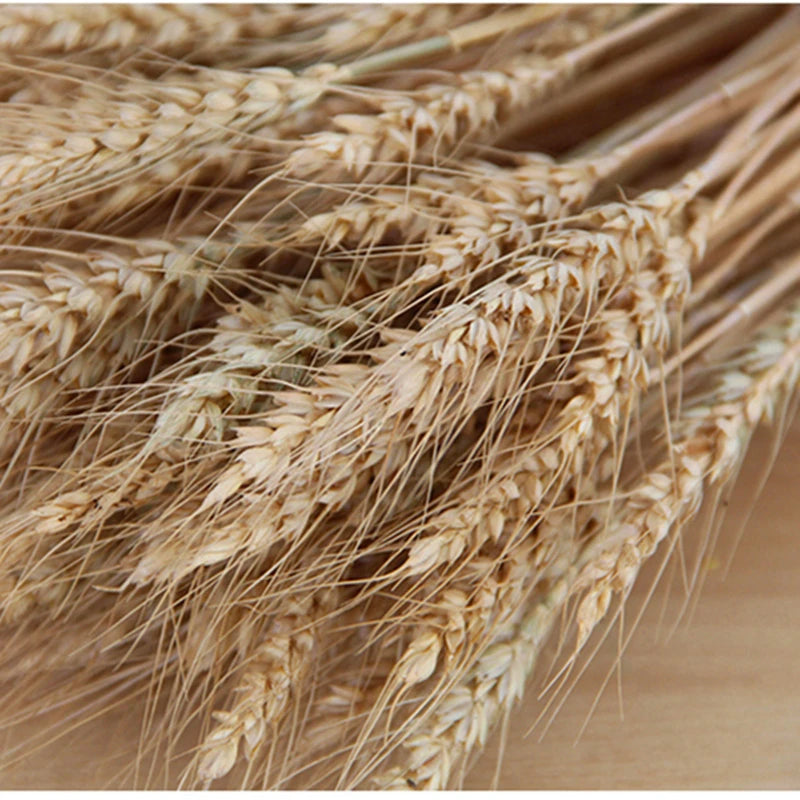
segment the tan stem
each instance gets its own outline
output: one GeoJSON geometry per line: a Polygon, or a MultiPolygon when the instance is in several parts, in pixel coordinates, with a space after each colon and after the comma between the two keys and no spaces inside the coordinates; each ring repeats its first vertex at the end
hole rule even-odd
{"type": "Polygon", "coordinates": [[[694,309],[703,303],[725,281],[748,254],[770,233],[800,211],[800,191],[789,195],[787,204],[779,206],[753,228],[746,232],[742,239],[725,259],[719,262],[717,266],[702,276],[695,284],[687,304],[687,309],[694,309]]]}
{"type": "MultiPolygon", "coordinates": [[[[775,78],[775,73],[784,67],[790,58],[797,58],[795,51],[790,54],[783,54],[720,87],[650,130],[646,131],[629,142],[617,147],[609,154],[598,159],[603,165],[601,175],[606,178],[616,174],[627,165],[635,165],[638,171],[642,169],[642,163],[655,156],[667,146],[688,140],[712,125],[720,123],[751,105],[754,98],[758,97],[775,78]]],[[[723,152],[732,150],[725,142],[721,147],[723,152]]]]}
{"type": "Polygon", "coordinates": [[[674,123],[675,115],[683,116],[684,110],[709,96],[722,96],[723,103],[730,84],[740,75],[748,73],[763,64],[764,60],[797,41],[797,24],[800,19],[800,11],[794,10],[782,16],[754,39],[738,49],[730,56],[685,87],[584,142],[568,154],[567,158],[578,158],[607,153],[621,146],[626,142],[659,127],[662,122],[666,122],[668,130],[674,128],[681,130],[674,123]]]}
{"type": "Polygon", "coordinates": [[[768,173],[734,205],[726,213],[716,226],[709,245],[718,247],[726,242],[746,226],[751,226],[756,218],[763,213],[764,208],[775,202],[786,198],[800,177],[800,151],[795,151],[779,163],[768,173]]]}
{"type": "Polygon", "coordinates": [[[563,9],[552,5],[534,5],[515,9],[497,14],[485,19],[464,24],[442,35],[401,46],[354,61],[340,68],[338,80],[350,80],[371,73],[387,69],[397,69],[433,55],[439,55],[455,52],[508,32],[529,27],[548,20],[563,13],[563,9]]]}
{"type": "MultiPolygon", "coordinates": [[[[715,204],[714,214],[718,218],[723,216],[737,195],[750,179],[769,157],[773,153],[782,145],[785,140],[800,128],[800,104],[795,109],[774,126],[772,131],[718,198],[715,204]]],[[[776,93],[760,108],[755,108],[752,122],[759,127],[770,117],[772,113],[794,97],[800,90],[800,71],[795,69],[788,83],[784,85],[783,90],[776,93]]],[[[738,149],[752,136],[752,129],[746,127],[741,137],[734,137],[732,149],[738,149]]]]}
{"type": "Polygon", "coordinates": [[[608,56],[615,48],[640,44],[656,29],[664,25],[681,19],[684,15],[694,13],[696,9],[690,5],[675,5],[666,5],[644,14],[598,38],[589,42],[573,51],[569,56],[574,66],[580,68],[584,68],[602,56],[608,56]]]}
{"type": "Polygon", "coordinates": [[[680,30],[659,40],[604,68],[594,75],[588,75],[574,88],[561,97],[545,105],[522,118],[507,130],[503,138],[509,138],[529,129],[546,127],[555,120],[571,118],[597,104],[598,98],[618,93],[627,86],[638,85],[662,75],[676,67],[684,67],[687,60],[701,51],[707,57],[709,53],[709,45],[715,41],[723,43],[731,28],[735,29],[747,22],[752,22],[754,9],[745,7],[727,15],[715,14],[686,30],[680,30]]]}
{"type": "Polygon", "coordinates": [[[689,360],[693,358],[740,325],[745,324],[762,313],[780,297],[800,283],[800,258],[795,257],[786,265],[775,272],[770,278],[744,299],[737,303],[731,311],[715,324],[708,328],[687,344],[660,369],[654,370],[650,377],[650,385],[657,385],[689,360]]]}
{"type": "Polygon", "coordinates": [[[687,315],[683,324],[682,334],[687,340],[691,340],[702,330],[724,316],[734,306],[746,298],[763,280],[763,275],[751,275],[748,279],[739,281],[720,295],[700,305],[695,306],[687,315]]]}

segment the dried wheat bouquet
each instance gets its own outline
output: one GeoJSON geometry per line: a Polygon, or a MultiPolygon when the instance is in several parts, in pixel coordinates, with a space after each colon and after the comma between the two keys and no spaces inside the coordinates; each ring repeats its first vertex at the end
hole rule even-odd
{"type": "Polygon", "coordinates": [[[641,566],[654,552],[674,550],[690,519],[737,473],[755,428],[766,422],[785,428],[800,376],[800,14],[786,6],[417,5],[9,6],[0,7],[0,681],[0,726],[13,737],[0,756],[0,774],[53,740],[67,744],[83,725],[121,714],[138,734],[117,745],[107,784],[116,787],[437,788],[451,786],[520,694],[550,634],[559,642],[554,694],[619,615],[641,566]]]}

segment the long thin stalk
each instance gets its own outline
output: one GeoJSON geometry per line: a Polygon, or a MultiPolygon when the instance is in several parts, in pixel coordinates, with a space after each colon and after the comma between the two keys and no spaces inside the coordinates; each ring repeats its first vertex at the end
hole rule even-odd
{"type": "Polygon", "coordinates": [[[365,75],[389,69],[396,69],[409,66],[415,62],[432,56],[453,53],[503,34],[532,26],[550,20],[564,12],[557,6],[543,4],[518,8],[459,26],[448,33],[398,47],[351,62],[339,68],[338,75],[340,80],[354,80],[365,75]]]}
{"type": "Polygon", "coordinates": [[[769,308],[800,284],[800,258],[795,257],[776,269],[766,281],[744,299],[736,303],[732,310],[721,319],[683,346],[679,352],[666,362],[662,368],[654,370],[650,375],[649,384],[654,386],[659,384],[688,361],[737,328],[754,320],[765,313],[769,308]]]}
{"type": "Polygon", "coordinates": [[[596,106],[599,98],[617,95],[627,87],[639,85],[685,65],[687,60],[702,52],[706,57],[713,47],[724,47],[728,36],[760,16],[752,7],[743,7],[726,13],[715,13],[688,30],[679,30],[603,68],[593,75],[588,75],[577,85],[562,96],[514,120],[513,124],[503,131],[504,139],[510,139],[522,131],[544,128],[557,119],[574,119],[596,106]]]}
{"type": "Polygon", "coordinates": [[[717,65],[705,71],[695,80],[685,87],[595,136],[589,138],[567,154],[568,159],[600,155],[609,151],[659,125],[666,120],[673,121],[682,114],[683,109],[710,94],[714,94],[720,86],[727,88],[738,74],[750,72],[753,67],[757,68],[767,59],[784,48],[795,43],[800,29],[800,11],[795,9],[781,16],[759,35],[742,46],[717,65]]]}

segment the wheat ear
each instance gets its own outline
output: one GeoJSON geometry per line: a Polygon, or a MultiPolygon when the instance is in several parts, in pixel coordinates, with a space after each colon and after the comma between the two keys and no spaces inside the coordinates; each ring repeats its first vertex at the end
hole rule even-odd
{"type": "MultiPolygon", "coordinates": [[[[260,425],[240,429],[235,463],[218,476],[203,502],[202,510],[218,507],[243,489],[270,493],[269,513],[258,507],[229,527],[220,526],[215,536],[187,561],[192,548],[186,549],[183,564],[214,563],[244,548],[256,552],[285,537],[302,532],[314,508],[328,513],[343,506],[366,475],[407,468],[410,436],[425,436],[431,420],[451,406],[461,419],[500,389],[493,382],[503,363],[536,362],[541,341],[533,332],[549,324],[561,294],[574,285],[584,287],[582,277],[562,262],[532,257],[514,271],[521,281],[498,280],[479,291],[469,304],[456,305],[437,315],[421,334],[403,334],[381,357],[374,369],[360,363],[329,366],[309,388],[277,394],[282,405],[262,418],[260,425]],[[284,497],[271,487],[287,459],[292,460],[291,495],[284,497]],[[340,442],[351,440],[353,430],[360,432],[349,453],[333,455],[334,461],[324,461],[329,450],[341,450],[340,442]],[[470,404],[465,407],[456,386],[470,386],[470,404]],[[308,462],[309,476],[299,482],[299,467],[308,462]],[[540,294],[546,287],[553,296],[545,301],[540,294]],[[407,432],[401,437],[396,433],[399,424],[407,432]],[[453,389],[443,394],[445,383],[452,383],[453,389]]],[[[160,559],[154,554],[146,560],[154,566],[160,559]]],[[[184,568],[173,562],[171,570],[184,568]]]]}
{"type": "MultiPolygon", "coordinates": [[[[315,505],[310,496],[323,497],[329,512],[347,503],[365,470],[374,471],[384,458],[396,468],[407,462],[411,436],[425,434],[432,420],[457,403],[452,391],[442,394],[444,385],[471,387],[469,405],[458,395],[458,415],[462,418],[500,389],[496,382],[504,364],[535,363],[543,346],[552,335],[565,294],[597,291],[597,275],[607,264],[613,273],[634,269],[666,243],[666,221],[676,203],[679,209],[686,200],[679,194],[656,193],[647,201],[667,210],[658,218],[640,205],[632,210],[620,205],[596,210],[593,214],[612,230],[633,218],[638,235],[626,237],[625,254],[611,232],[600,240],[604,258],[590,258],[573,235],[567,245],[580,255],[573,261],[562,251],[557,262],[535,257],[522,262],[512,275],[480,289],[468,304],[457,304],[436,315],[420,334],[403,333],[398,342],[379,355],[378,367],[356,364],[336,366],[325,381],[322,375],[304,392],[283,393],[284,405],[276,413],[277,427],[269,423],[241,430],[235,463],[222,473],[205,497],[201,510],[221,504],[245,487],[270,492],[269,515],[264,510],[248,513],[248,523],[237,518],[232,529],[221,526],[214,537],[193,557],[187,549],[184,566],[216,562],[244,548],[256,551],[303,530],[315,505]],[[340,468],[325,463],[325,453],[351,438],[351,431],[359,430],[358,444],[340,468]],[[292,497],[283,499],[271,485],[287,459],[292,459],[292,497]],[[310,458],[311,475],[303,480],[310,499],[302,501],[297,475],[301,463],[310,458]],[[546,336],[544,342],[531,334],[538,329],[546,336]],[[310,488],[324,480],[325,492],[310,488]],[[377,407],[385,409],[379,418],[375,417],[377,407]]],[[[162,560],[155,552],[142,563],[142,578],[162,560]]],[[[607,377],[597,387],[607,404],[614,398],[607,377]]],[[[590,249],[596,253],[597,235],[584,234],[590,249]]],[[[625,313],[617,311],[616,327],[625,313]]],[[[579,436],[577,431],[570,441],[576,446],[579,436]]],[[[586,359],[586,369],[597,366],[586,359]]],[[[586,385],[596,385],[592,375],[586,385]]]]}
{"type": "Polygon", "coordinates": [[[484,746],[493,726],[504,711],[509,710],[522,694],[526,680],[533,668],[537,657],[567,595],[569,582],[563,578],[555,581],[549,590],[544,590],[521,620],[518,615],[511,615],[495,632],[494,639],[477,658],[473,667],[438,700],[432,713],[415,725],[403,743],[402,764],[397,764],[372,777],[370,782],[381,789],[409,790],[433,790],[446,788],[453,768],[477,746],[484,746]]]}
{"type": "Polygon", "coordinates": [[[15,545],[16,557],[7,556],[8,565],[19,559],[25,534],[19,526],[34,532],[40,547],[43,537],[59,536],[79,521],[85,538],[117,510],[156,503],[163,490],[194,468],[200,452],[214,456],[213,444],[222,442],[237,418],[257,407],[262,414],[274,382],[303,383],[313,363],[331,360],[338,344],[356,334],[360,317],[347,304],[372,292],[377,278],[362,272],[355,278],[323,264],[320,277],[306,281],[297,289],[282,287],[265,294],[260,306],[242,303],[236,312],[218,318],[209,348],[209,358],[217,364],[215,368],[194,356],[187,362],[153,376],[154,384],[168,386],[166,399],[160,390],[155,399],[161,408],[155,409],[152,398],[138,399],[138,390],[118,401],[115,408],[128,409],[143,419],[119,441],[114,439],[95,468],[82,469],[73,485],[61,483],[56,495],[29,507],[28,523],[18,521],[12,527],[21,531],[15,545]],[[136,437],[146,438],[141,446],[136,437]]]}
{"type": "MultiPolygon", "coordinates": [[[[79,99],[71,113],[85,115],[86,121],[81,133],[45,127],[35,131],[35,143],[22,158],[17,151],[0,154],[0,212],[7,223],[22,221],[30,225],[47,220],[52,208],[137,178],[134,195],[128,199],[142,204],[177,182],[200,178],[200,170],[218,170],[219,156],[229,157],[244,146],[273,141],[309,106],[325,92],[332,76],[317,68],[315,77],[299,78],[288,70],[276,67],[248,73],[217,69],[197,70],[191,79],[175,76],[155,84],[132,80],[119,87],[118,92],[142,94],[139,104],[123,103],[106,91],[79,99]]],[[[122,208],[122,197],[132,195],[130,190],[116,198],[111,206],[122,208]]],[[[244,153],[245,163],[251,164],[252,154],[244,153]]],[[[65,224],[63,208],[58,211],[61,224],[65,224]]]]}
{"type": "Polygon", "coordinates": [[[97,4],[90,9],[85,6],[41,4],[23,6],[7,5],[0,12],[0,49],[6,53],[38,54],[79,51],[118,50],[139,46],[146,46],[162,53],[183,56],[213,42],[214,49],[223,49],[245,38],[267,38],[275,36],[290,28],[298,22],[298,11],[290,6],[273,5],[267,10],[252,6],[215,6],[120,4],[111,5],[97,4]]]}
{"type": "Polygon", "coordinates": [[[613,593],[627,595],[642,565],[672,531],[695,515],[707,489],[725,484],[743,458],[747,442],[760,421],[773,418],[775,405],[782,393],[793,391],[800,376],[800,307],[795,306],[782,323],[767,328],[734,359],[735,366],[721,374],[712,393],[703,402],[687,408],[679,425],[669,458],[660,466],[643,477],[626,497],[625,506],[605,532],[588,546],[578,561],[580,572],[572,590],[583,594],[577,613],[578,628],[576,650],[580,649],[607,612],[613,593]]]}
{"type": "Polygon", "coordinates": [[[248,761],[253,759],[269,734],[288,711],[290,698],[302,690],[302,683],[312,667],[312,656],[318,641],[320,624],[335,606],[333,592],[286,601],[283,612],[273,621],[262,642],[255,645],[247,659],[243,674],[234,693],[235,703],[229,711],[214,713],[217,724],[203,743],[197,769],[200,780],[208,782],[224,777],[233,767],[237,759],[239,741],[244,740],[244,754],[248,761]]]}

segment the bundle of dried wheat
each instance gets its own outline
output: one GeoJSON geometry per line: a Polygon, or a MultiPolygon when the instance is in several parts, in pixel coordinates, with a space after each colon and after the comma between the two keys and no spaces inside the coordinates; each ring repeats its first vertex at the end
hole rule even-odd
{"type": "Polygon", "coordinates": [[[519,695],[551,628],[561,628],[567,670],[657,547],[670,545],[708,493],[735,474],[755,426],[783,415],[800,377],[800,240],[795,227],[800,185],[800,15],[792,8],[763,6],[118,6],[0,8],[2,71],[0,358],[0,571],[2,726],[44,719],[2,755],[1,766],[121,705],[142,731],[115,778],[119,786],[446,787],[519,695]]]}

